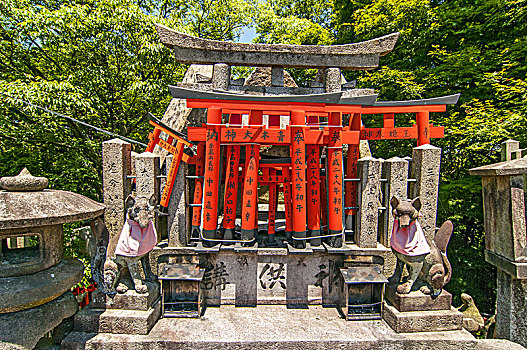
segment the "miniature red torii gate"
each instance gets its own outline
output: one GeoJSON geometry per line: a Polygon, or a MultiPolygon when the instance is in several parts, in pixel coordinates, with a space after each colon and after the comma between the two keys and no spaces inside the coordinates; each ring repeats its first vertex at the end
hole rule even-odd
{"type": "Polygon", "coordinates": [[[321,237],[334,237],[333,244],[339,247],[342,243],[343,228],[343,214],[354,214],[356,207],[356,182],[344,180],[357,178],[358,145],[360,140],[403,139],[417,139],[418,146],[429,143],[431,138],[444,138],[444,129],[429,122],[429,112],[446,112],[446,104],[456,103],[459,95],[455,95],[426,100],[389,102],[377,102],[373,105],[350,104],[321,102],[268,101],[263,97],[256,101],[246,101],[237,96],[231,100],[229,94],[201,93],[198,98],[187,98],[187,108],[207,108],[207,122],[200,127],[188,127],[188,136],[177,132],[151,116],[150,123],[155,127],[146,151],[152,151],[156,144],[173,154],[174,158],[161,199],[161,207],[167,208],[172,188],[180,161],[196,165],[194,200],[192,214],[192,231],[205,241],[236,242],[250,243],[254,241],[258,230],[258,184],[269,185],[269,218],[268,230],[271,237],[275,232],[275,218],[279,183],[284,194],[286,221],[286,235],[296,241],[303,243],[307,240],[319,245],[321,237]],[[260,146],[278,145],[290,147],[290,160],[280,160],[260,159],[260,146]],[[243,188],[242,196],[241,239],[234,241],[234,234],[238,196],[238,187],[241,181],[243,188]],[[224,237],[217,240],[219,188],[225,183],[223,223],[224,237]],[[416,123],[411,127],[396,127],[394,115],[398,113],[416,113],[416,123]],[[383,114],[383,128],[368,128],[363,126],[362,115],[383,114]],[[226,178],[220,178],[221,146],[226,147],[226,178]],[[327,152],[326,175],[322,176],[320,160],[321,147],[325,147],[327,152]],[[197,155],[190,157],[182,151],[185,146],[191,146],[197,143],[197,155]],[[280,128],[279,116],[289,116],[290,122],[286,129],[280,128]],[[348,145],[345,178],[342,149],[343,143],[348,145]],[[348,125],[342,125],[342,117],[345,113],[350,116],[348,125]],[[242,125],[242,113],[249,116],[248,125],[242,125]],[[245,147],[245,163],[241,164],[241,147],[245,147]],[[269,115],[268,126],[263,125],[263,115],[269,115]],[[166,141],[160,138],[161,131],[169,136],[166,141]],[[228,122],[222,122],[222,115],[228,115],[228,122]],[[327,124],[321,123],[320,118],[327,118],[327,124]],[[323,228],[327,224],[327,233],[323,234],[323,228]],[[203,98],[220,95],[215,99],[203,98]],[[240,166],[243,171],[240,178],[239,170],[240,166]],[[320,194],[327,193],[327,197],[320,194]]]}

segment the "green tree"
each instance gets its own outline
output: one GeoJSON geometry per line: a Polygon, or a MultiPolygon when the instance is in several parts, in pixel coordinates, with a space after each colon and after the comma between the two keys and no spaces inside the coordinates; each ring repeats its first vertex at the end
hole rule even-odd
{"type": "Polygon", "coordinates": [[[186,67],[176,63],[171,52],[160,43],[154,27],[156,21],[200,36],[217,39],[233,39],[239,35],[239,28],[250,21],[250,5],[242,0],[223,0],[214,2],[206,0],[186,1],[181,9],[182,2],[161,3],[129,0],[81,0],[70,2],[55,0],[5,0],[0,3],[0,93],[2,93],[0,108],[0,175],[13,175],[26,165],[33,173],[49,177],[52,187],[75,191],[96,199],[101,199],[101,144],[108,136],[55,116],[38,111],[19,102],[17,98],[41,105],[126,137],[145,142],[150,129],[146,116],[148,111],[162,116],[170,100],[166,86],[180,80],[186,67]]]}

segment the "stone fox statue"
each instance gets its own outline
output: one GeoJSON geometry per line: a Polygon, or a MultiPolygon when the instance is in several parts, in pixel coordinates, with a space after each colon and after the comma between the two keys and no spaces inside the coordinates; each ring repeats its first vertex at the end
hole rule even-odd
{"type": "MultiPolygon", "coordinates": [[[[132,278],[134,289],[139,293],[143,293],[147,292],[147,286],[141,276],[140,268],[144,268],[144,264],[140,264],[143,257],[147,255],[157,243],[157,234],[152,221],[156,202],[155,195],[148,198],[144,196],[139,196],[136,198],[130,195],[126,200],[127,213],[125,222],[117,243],[114,254],[109,254],[104,265],[104,282],[106,291],[111,292],[125,293],[129,288],[123,283],[119,283],[120,272],[126,265],[132,278]]],[[[142,271],[146,274],[148,271],[142,271]]]]}
{"type": "Polygon", "coordinates": [[[399,294],[406,294],[418,288],[425,294],[430,294],[435,298],[441,293],[442,289],[449,281],[451,277],[451,266],[446,255],[446,250],[453,228],[451,221],[445,222],[432,240],[427,239],[417,219],[421,204],[419,197],[412,200],[400,200],[394,196],[391,200],[392,212],[395,219],[390,243],[393,251],[397,258],[397,265],[394,273],[389,279],[389,283],[400,283],[404,266],[406,265],[409,274],[407,279],[396,287],[399,294]]]}

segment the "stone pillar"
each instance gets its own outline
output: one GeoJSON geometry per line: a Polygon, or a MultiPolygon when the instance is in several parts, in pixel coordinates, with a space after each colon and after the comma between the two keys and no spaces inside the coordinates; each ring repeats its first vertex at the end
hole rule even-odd
{"type": "Polygon", "coordinates": [[[102,143],[103,181],[103,197],[106,208],[104,216],[105,224],[107,226],[110,236],[110,241],[108,249],[108,255],[112,254],[115,249],[116,240],[121,232],[125,217],[125,200],[130,192],[130,180],[126,177],[131,174],[131,144],[119,139],[113,139],[102,143]]]}
{"type": "Polygon", "coordinates": [[[229,64],[223,63],[215,63],[213,69],[213,74],[212,81],[214,89],[227,90],[229,86],[231,74],[231,68],[229,64]]]}
{"type": "MultiPolygon", "coordinates": [[[[527,159],[521,158],[500,163],[488,165],[470,170],[471,175],[482,175],[482,184],[485,226],[485,255],[486,261],[497,267],[497,307],[495,337],[508,339],[519,343],[523,346],[527,346],[527,320],[524,315],[527,307],[527,237],[525,203],[525,190],[526,186],[525,177],[527,173],[527,159]]],[[[502,153],[506,159],[520,146],[510,139],[503,144],[502,153]]]]}
{"type": "Polygon", "coordinates": [[[371,157],[365,157],[358,160],[358,175],[361,180],[358,193],[358,201],[359,211],[357,215],[357,221],[355,237],[355,243],[362,248],[375,248],[377,244],[378,221],[380,201],[380,181],[382,160],[371,157]]]}
{"type": "Polygon", "coordinates": [[[380,227],[380,243],[389,248],[394,219],[392,213],[392,209],[390,206],[390,201],[393,196],[397,196],[399,199],[403,199],[407,198],[408,178],[409,165],[407,161],[398,157],[392,157],[384,162],[382,168],[382,177],[387,180],[385,193],[384,191],[383,206],[387,209],[381,214],[380,227]]]}
{"type": "MultiPolygon", "coordinates": [[[[189,243],[189,237],[190,215],[187,205],[189,197],[188,188],[186,182],[186,176],[188,172],[188,165],[184,162],[180,162],[174,184],[173,189],[168,208],[168,242],[170,247],[185,246],[189,243]]],[[[168,155],[165,161],[167,170],[168,168],[169,170],[173,160],[173,155],[168,155]]]]}
{"type": "Polygon", "coordinates": [[[519,150],[520,143],[517,141],[509,139],[509,140],[505,141],[501,143],[501,161],[507,161],[512,159],[512,153],[518,150],[519,150]]]}
{"type": "Polygon", "coordinates": [[[431,240],[435,234],[439,180],[441,153],[441,149],[429,144],[424,144],[413,149],[411,170],[412,178],[416,179],[415,185],[411,186],[410,197],[412,198],[419,197],[422,205],[420,212],[421,216],[418,221],[422,227],[425,234],[431,240]]]}
{"type": "MultiPolygon", "coordinates": [[[[136,197],[141,196],[145,196],[148,200],[153,194],[156,198],[156,201],[159,202],[160,196],[159,197],[160,182],[158,177],[160,174],[160,156],[156,154],[148,152],[143,152],[135,157],[136,189],[136,197]]],[[[154,222],[156,229],[162,232],[164,230],[159,228],[159,219],[156,217],[154,222]]]]}
{"type": "Polygon", "coordinates": [[[527,323],[525,319],[525,311],[527,308],[527,279],[515,279],[509,274],[498,268],[497,273],[497,299],[496,304],[497,310],[495,331],[494,338],[505,338],[525,346],[527,345],[527,323]]]}
{"type": "Polygon", "coordinates": [[[341,91],[341,72],[339,68],[326,68],[324,72],[325,74],[324,78],[325,84],[325,88],[326,92],[330,93],[331,92],[337,92],[341,91]]]}

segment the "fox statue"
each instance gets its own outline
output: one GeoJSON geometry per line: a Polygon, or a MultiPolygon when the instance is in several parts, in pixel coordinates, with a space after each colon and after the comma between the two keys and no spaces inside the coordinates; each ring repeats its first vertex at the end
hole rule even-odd
{"type": "Polygon", "coordinates": [[[446,221],[431,240],[426,237],[418,221],[418,216],[421,205],[419,197],[412,200],[399,200],[395,195],[391,200],[392,213],[395,219],[390,242],[393,252],[397,258],[396,270],[389,279],[390,284],[398,284],[396,293],[407,294],[414,290],[420,289],[424,294],[429,294],[434,298],[440,294],[444,286],[450,281],[452,270],[446,254],[447,246],[453,231],[452,221],[446,221]],[[409,274],[405,281],[400,282],[405,265],[409,274]]]}
{"type": "Polygon", "coordinates": [[[146,284],[142,277],[140,269],[142,268],[145,275],[148,273],[145,268],[145,263],[144,259],[157,243],[157,234],[152,221],[156,202],[155,195],[148,198],[144,196],[139,196],[136,198],[130,195],[126,200],[127,215],[123,228],[116,245],[114,254],[109,254],[104,264],[104,289],[109,293],[124,293],[129,289],[127,285],[119,282],[121,270],[125,267],[128,267],[132,280],[133,287],[137,293],[146,293],[148,289],[146,284]]]}

